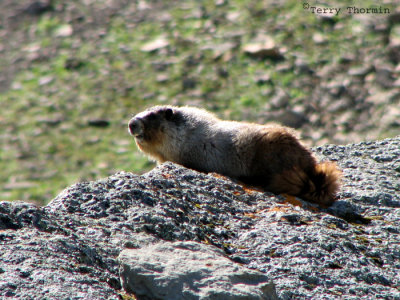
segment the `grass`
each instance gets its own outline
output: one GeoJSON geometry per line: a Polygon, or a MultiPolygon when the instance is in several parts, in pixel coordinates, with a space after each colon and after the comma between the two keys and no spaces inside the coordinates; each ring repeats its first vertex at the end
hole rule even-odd
{"type": "MultiPolygon", "coordinates": [[[[145,157],[139,154],[126,129],[126,125],[132,114],[154,104],[164,103],[200,105],[213,110],[225,118],[259,120],[259,113],[265,109],[269,98],[278,89],[286,90],[293,104],[309,97],[314,90],[311,84],[302,85],[294,66],[300,56],[311,69],[318,69],[328,64],[337,63],[346,54],[358,51],[351,28],[360,25],[358,19],[344,15],[333,21],[325,21],[303,10],[299,1],[288,1],[283,4],[272,4],[268,1],[246,1],[236,0],[223,5],[216,5],[214,1],[187,1],[183,7],[173,6],[163,12],[169,15],[165,18],[145,18],[140,22],[129,22],[129,18],[121,13],[114,15],[102,36],[86,39],[76,35],[58,36],[59,30],[69,25],[61,15],[44,14],[33,24],[25,24],[25,30],[34,30],[34,41],[22,41],[21,49],[49,48],[56,47],[56,54],[47,59],[36,61],[18,72],[13,81],[12,87],[1,94],[2,109],[0,123],[6,130],[0,137],[5,146],[0,153],[0,187],[20,182],[31,183],[25,187],[0,190],[0,200],[29,200],[44,204],[73,182],[97,179],[122,170],[142,173],[153,166],[145,157]],[[272,37],[280,47],[286,48],[284,63],[289,67],[279,68],[281,61],[254,59],[243,52],[240,45],[250,42],[260,33],[272,37]],[[145,52],[141,50],[145,44],[161,37],[168,41],[168,46],[153,52],[145,52]],[[110,126],[103,128],[89,126],[89,120],[106,119],[110,126]],[[260,83],[255,80],[256,74],[269,74],[270,80],[260,83]],[[239,44],[227,50],[221,50],[216,46],[228,42],[239,44]],[[326,41],[316,46],[314,36],[319,33],[326,41]],[[338,22],[342,25],[334,27],[333,22],[338,22]]],[[[369,32],[355,37],[366,47],[372,47],[381,41],[380,35],[369,32]]]]}

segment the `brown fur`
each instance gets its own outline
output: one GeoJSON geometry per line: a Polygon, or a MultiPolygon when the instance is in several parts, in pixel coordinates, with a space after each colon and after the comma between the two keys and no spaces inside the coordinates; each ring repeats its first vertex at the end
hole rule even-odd
{"type": "Polygon", "coordinates": [[[156,130],[152,130],[152,131],[153,132],[149,133],[152,137],[153,138],[146,143],[142,143],[138,142],[136,143],[138,147],[142,152],[147,153],[154,157],[159,161],[166,161],[164,158],[163,154],[158,151],[157,150],[162,143],[164,138],[164,135],[160,132],[156,130]]]}
{"type": "Polygon", "coordinates": [[[283,193],[300,197],[305,200],[325,206],[331,205],[335,199],[335,195],[340,187],[341,173],[334,162],[326,162],[318,163],[309,149],[302,145],[296,135],[295,131],[289,128],[277,125],[263,125],[219,120],[211,114],[203,110],[187,107],[160,106],[152,108],[135,116],[130,122],[129,127],[131,134],[135,136],[136,142],[140,150],[150,155],[160,163],[166,161],[172,161],[203,172],[215,172],[238,179],[248,184],[279,194],[283,193]]]}

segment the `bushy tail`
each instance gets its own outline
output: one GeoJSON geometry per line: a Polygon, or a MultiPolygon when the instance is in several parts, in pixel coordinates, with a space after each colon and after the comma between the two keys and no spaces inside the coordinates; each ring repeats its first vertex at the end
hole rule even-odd
{"type": "Polygon", "coordinates": [[[314,172],[312,174],[308,174],[308,179],[305,183],[303,193],[299,195],[299,197],[311,202],[317,203],[322,206],[326,207],[331,205],[335,200],[336,193],[339,191],[342,173],[337,167],[336,163],[330,162],[323,162],[316,165],[314,172]]]}
{"type": "Polygon", "coordinates": [[[335,200],[336,193],[339,191],[342,173],[334,162],[323,162],[316,165],[313,170],[309,171],[297,168],[284,172],[277,176],[270,190],[277,193],[285,193],[299,197],[307,201],[318,204],[324,207],[330,206],[335,200]]]}

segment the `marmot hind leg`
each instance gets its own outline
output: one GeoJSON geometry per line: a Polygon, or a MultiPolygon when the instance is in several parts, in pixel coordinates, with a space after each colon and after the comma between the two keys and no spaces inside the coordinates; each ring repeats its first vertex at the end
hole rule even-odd
{"type": "Polygon", "coordinates": [[[264,189],[279,194],[283,193],[299,197],[304,200],[318,204],[322,206],[329,206],[335,201],[335,197],[340,187],[341,172],[333,162],[326,162],[318,163],[310,150],[303,145],[301,143],[291,130],[283,127],[276,127],[265,131],[264,137],[260,142],[259,151],[256,153],[255,168],[258,168],[257,172],[261,171],[268,179],[263,185],[264,189]]]}
{"type": "Polygon", "coordinates": [[[324,207],[332,205],[335,200],[335,198],[340,186],[341,172],[335,163],[331,162],[321,162],[323,163],[316,164],[314,168],[308,171],[295,167],[289,170],[285,170],[273,178],[270,185],[266,188],[273,192],[278,193],[284,193],[298,197],[310,202],[319,204],[324,207]]]}

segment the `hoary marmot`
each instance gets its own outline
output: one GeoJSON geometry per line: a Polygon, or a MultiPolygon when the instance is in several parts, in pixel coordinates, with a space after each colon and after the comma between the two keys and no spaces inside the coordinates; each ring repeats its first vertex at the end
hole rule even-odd
{"type": "Polygon", "coordinates": [[[333,162],[324,162],[318,163],[309,149],[302,145],[292,129],[277,125],[262,125],[250,123],[220,120],[212,114],[202,109],[191,107],[155,106],[134,116],[129,123],[129,132],[135,138],[138,148],[160,163],[167,161],[175,162],[189,168],[204,172],[216,172],[239,180],[247,184],[252,185],[277,194],[286,194],[296,196],[308,201],[327,207],[335,201],[335,195],[340,185],[341,172],[333,162]]]}

